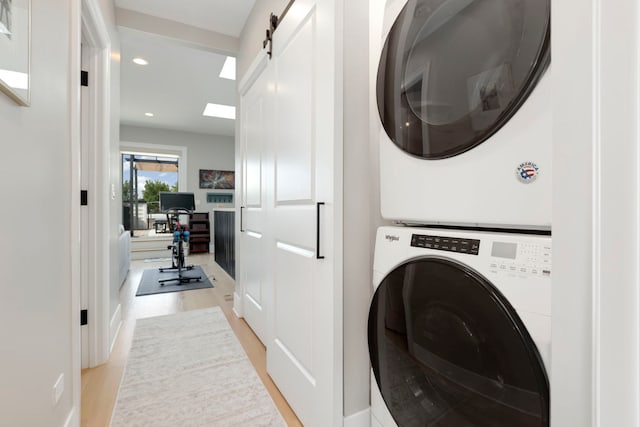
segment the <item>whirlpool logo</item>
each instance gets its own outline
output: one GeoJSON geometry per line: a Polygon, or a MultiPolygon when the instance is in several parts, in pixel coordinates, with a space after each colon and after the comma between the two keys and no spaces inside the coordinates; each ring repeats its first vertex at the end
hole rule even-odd
{"type": "Polygon", "coordinates": [[[385,234],[385,239],[389,241],[390,242],[399,241],[399,236],[391,235],[387,234],[386,236],[385,234]]]}

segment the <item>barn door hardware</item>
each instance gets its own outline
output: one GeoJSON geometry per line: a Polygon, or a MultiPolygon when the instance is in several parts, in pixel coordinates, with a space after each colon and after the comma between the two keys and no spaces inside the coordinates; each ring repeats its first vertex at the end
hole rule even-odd
{"type": "Polygon", "coordinates": [[[266,37],[263,43],[263,48],[268,47],[267,53],[270,59],[272,56],[272,49],[273,33],[277,27],[279,21],[278,16],[271,13],[269,19],[269,27],[266,31],[266,37]]]}
{"type": "Polygon", "coordinates": [[[282,21],[292,5],[296,0],[290,0],[289,2],[280,16],[275,15],[271,12],[269,19],[269,27],[266,31],[266,37],[263,43],[263,48],[269,46],[267,52],[270,59],[272,56],[272,50],[273,34],[277,28],[280,22],[282,21]]]}

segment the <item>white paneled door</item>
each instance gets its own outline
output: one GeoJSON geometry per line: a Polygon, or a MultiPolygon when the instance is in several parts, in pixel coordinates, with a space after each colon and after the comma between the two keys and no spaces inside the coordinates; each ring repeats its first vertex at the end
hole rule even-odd
{"type": "Polygon", "coordinates": [[[241,84],[241,132],[239,152],[241,170],[241,201],[239,251],[240,274],[237,288],[241,297],[241,310],[247,322],[267,347],[267,371],[304,425],[322,427],[342,425],[342,276],[341,272],[342,222],[342,144],[340,78],[337,45],[338,0],[295,0],[273,34],[272,58],[257,60],[241,84]]]}
{"type": "Polygon", "coordinates": [[[269,142],[274,122],[274,111],[273,107],[274,97],[273,89],[269,92],[269,83],[271,68],[266,69],[266,57],[259,67],[258,76],[245,93],[241,94],[241,114],[242,126],[241,137],[242,193],[240,221],[240,245],[242,249],[240,275],[242,286],[243,309],[245,319],[263,343],[267,344],[267,311],[272,293],[269,286],[270,270],[267,260],[267,239],[268,235],[265,231],[267,210],[266,209],[268,184],[272,176],[270,165],[265,161],[269,146],[269,142]]]}
{"type": "Polygon", "coordinates": [[[269,226],[273,234],[270,240],[269,259],[272,270],[273,300],[269,314],[269,340],[267,344],[267,364],[268,372],[305,426],[327,426],[342,425],[342,291],[341,275],[336,272],[336,252],[341,243],[336,232],[341,223],[336,213],[341,211],[341,195],[337,194],[335,188],[341,188],[341,165],[336,160],[336,153],[341,152],[341,132],[337,107],[338,82],[336,42],[336,1],[297,0],[291,7],[275,32],[273,39],[273,56],[268,67],[272,68],[276,88],[275,105],[275,126],[271,148],[273,169],[273,199],[270,207],[269,226]]]}

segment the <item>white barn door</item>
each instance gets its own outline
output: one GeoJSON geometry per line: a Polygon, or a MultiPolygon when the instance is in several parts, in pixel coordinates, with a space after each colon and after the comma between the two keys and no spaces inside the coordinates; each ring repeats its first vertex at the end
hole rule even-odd
{"type": "Polygon", "coordinates": [[[273,91],[269,92],[268,88],[270,69],[265,69],[267,60],[266,56],[256,70],[257,76],[245,92],[241,94],[241,164],[242,168],[240,230],[241,261],[240,276],[244,318],[265,346],[267,342],[267,314],[271,292],[269,286],[269,265],[267,261],[267,233],[265,232],[266,218],[267,191],[269,182],[270,165],[265,162],[274,120],[273,99],[273,91]]]}
{"type": "Polygon", "coordinates": [[[339,213],[341,209],[341,194],[336,194],[335,188],[341,188],[342,165],[334,157],[342,149],[339,105],[336,53],[336,1],[297,0],[291,7],[275,32],[273,39],[273,55],[269,67],[273,67],[276,85],[275,110],[277,115],[272,147],[274,174],[274,190],[269,225],[274,230],[270,250],[273,286],[273,308],[269,313],[270,340],[267,344],[267,367],[269,373],[304,425],[309,427],[342,425],[342,275],[336,273],[336,248],[341,246],[339,213]]]}

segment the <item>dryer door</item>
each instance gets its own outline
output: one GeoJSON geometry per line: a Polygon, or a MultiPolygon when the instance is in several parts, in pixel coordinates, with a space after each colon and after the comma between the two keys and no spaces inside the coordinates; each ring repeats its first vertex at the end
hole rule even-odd
{"type": "Polygon", "coordinates": [[[428,159],[440,159],[458,155],[482,143],[507,122],[524,102],[539,80],[550,61],[550,0],[409,0],[392,27],[384,45],[378,69],[377,94],[379,112],[385,131],[394,143],[409,154],[428,159]]]}
{"type": "Polygon", "coordinates": [[[376,290],[369,315],[369,344],[372,367],[381,395],[398,426],[436,426],[537,427],[549,425],[549,383],[539,352],[519,317],[501,293],[481,275],[459,263],[442,258],[431,257],[417,259],[400,266],[390,273],[376,290]]]}

